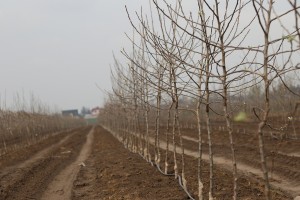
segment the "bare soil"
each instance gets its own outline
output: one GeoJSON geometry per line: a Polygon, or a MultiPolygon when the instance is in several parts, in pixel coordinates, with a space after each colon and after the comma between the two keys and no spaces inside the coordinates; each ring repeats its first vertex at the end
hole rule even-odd
{"type": "Polygon", "coordinates": [[[5,199],[9,200],[16,199],[53,199],[57,200],[78,199],[163,199],[187,199],[187,195],[182,191],[177,182],[173,177],[162,176],[156,169],[142,159],[139,155],[131,153],[123,147],[121,143],[105,130],[99,127],[94,128],[86,127],[50,136],[47,140],[41,141],[35,144],[8,153],[0,157],[0,200],[5,199]]]}
{"type": "Polygon", "coordinates": [[[62,170],[75,160],[85,140],[87,132],[90,128],[83,128],[59,134],[31,146],[27,146],[26,148],[17,150],[17,151],[8,153],[0,158],[0,199],[40,199],[44,191],[56,175],[62,170]]]}
{"type": "MultiPolygon", "coordinates": [[[[285,138],[279,139],[268,136],[265,136],[264,138],[267,163],[271,185],[275,188],[279,189],[294,197],[300,195],[300,157],[298,156],[300,149],[300,140],[296,140],[285,138]]],[[[235,141],[236,155],[238,164],[238,168],[242,171],[250,173],[260,178],[262,178],[260,159],[257,136],[252,133],[239,133],[235,132],[234,135],[235,141]]],[[[215,130],[213,134],[213,139],[214,146],[213,150],[216,157],[216,162],[221,160],[220,164],[224,165],[224,161],[227,161],[227,166],[231,166],[231,152],[228,135],[226,131],[219,131],[215,130]]],[[[189,148],[189,150],[196,151],[198,147],[197,142],[197,137],[194,130],[184,130],[184,134],[190,137],[189,139],[185,138],[185,143],[189,148]]],[[[208,150],[207,140],[205,137],[204,146],[204,153],[207,154],[208,150]]]]}
{"type": "Polygon", "coordinates": [[[177,181],[172,177],[164,176],[137,154],[132,153],[125,149],[123,145],[112,136],[112,135],[102,128],[98,127],[96,131],[92,154],[86,161],[86,167],[81,168],[74,186],[72,199],[79,200],[104,199],[117,199],[132,200],[147,199],[151,200],[158,199],[167,199],[178,200],[187,199],[187,195],[182,190],[179,186],[177,181]]]}
{"type": "MultiPolygon", "coordinates": [[[[272,199],[293,199],[300,195],[300,159],[299,155],[300,149],[300,140],[284,137],[272,137],[267,130],[264,139],[267,162],[272,189],[272,199]]],[[[253,190],[253,185],[257,185],[257,192],[252,191],[252,195],[246,196],[248,188],[245,188],[241,183],[238,189],[239,191],[238,197],[242,199],[246,198],[255,199],[263,199],[263,184],[261,167],[260,162],[260,155],[258,145],[258,139],[255,130],[256,127],[254,123],[242,123],[238,124],[235,124],[234,135],[234,139],[236,151],[237,165],[239,172],[239,182],[249,181],[249,184],[253,190]]],[[[214,161],[217,170],[219,169],[228,175],[228,178],[232,181],[231,168],[232,170],[231,152],[228,134],[223,124],[213,126],[212,137],[214,161]]],[[[183,128],[181,131],[183,135],[183,142],[185,146],[185,153],[195,159],[197,158],[198,144],[198,133],[196,128],[183,128]]],[[[208,163],[208,147],[207,134],[205,129],[202,130],[203,144],[203,159],[208,163]]],[[[165,129],[161,137],[161,148],[165,150],[165,129]]],[[[197,189],[193,185],[196,181],[191,178],[191,190],[196,194],[197,189]]],[[[216,185],[221,184],[227,181],[222,180],[216,180],[216,185]]],[[[177,144],[179,144],[179,137],[176,135],[177,144]]],[[[230,199],[230,197],[224,197],[223,195],[222,199],[230,199]]],[[[169,135],[169,141],[172,141],[171,135],[169,135]]],[[[177,146],[177,152],[180,152],[180,148],[177,146]]],[[[191,166],[187,169],[191,171],[193,167],[191,166]]],[[[226,191],[228,186],[221,189],[226,191]]],[[[172,145],[170,142],[170,150],[172,150],[172,145]]],[[[216,179],[218,179],[219,174],[216,174],[216,179]]],[[[229,189],[228,193],[232,193],[229,189]]],[[[232,185],[230,182],[227,184],[232,185]]],[[[194,165],[197,165],[196,161],[194,165]]],[[[218,189],[216,191],[218,194],[218,189]]]]}
{"type": "MultiPolygon", "coordinates": [[[[19,148],[4,155],[0,156],[0,199],[36,199],[65,200],[70,199],[79,200],[108,199],[122,199],[126,200],[137,199],[189,199],[173,176],[164,176],[157,169],[143,159],[139,154],[135,154],[126,149],[112,134],[100,127],[84,127],[52,135],[44,140],[26,147],[19,148]]],[[[285,200],[292,199],[299,194],[300,176],[299,144],[299,140],[279,139],[265,137],[266,149],[272,184],[272,199],[279,200],[285,200]]],[[[264,189],[262,179],[260,175],[259,154],[257,147],[255,135],[235,133],[239,174],[238,185],[238,198],[245,200],[254,200],[264,199],[264,189]]],[[[214,189],[216,199],[232,199],[232,187],[231,156],[226,131],[216,129],[213,133],[213,138],[215,158],[214,177],[215,184],[214,189]]],[[[187,156],[185,156],[187,185],[192,196],[197,197],[197,131],[193,129],[182,129],[187,156]]],[[[209,169],[207,162],[202,162],[202,172],[204,187],[204,196],[208,197],[209,169]]],[[[168,172],[173,174],[173,152],[169,151],[168,155],[169,165],[168,172]]],[[[163,162],[166,154],[164,150],[164,143],[162,140],[161,145],[162,162],[160,167],[164,169],[163,162]]],[[[207,140],[204,135],[204,143],[203,158],[207,161],[207,140]]],[[[180,156],[177,152],[179,168],[181,163],[180,156]]],[[[153,156],[153,145],[151,151],[153,156]]]]}
{"type": "MultiPolygon", "coordinates": [[[[73,184],[79,171],[81,167],[85,167],[84,163],[90,154],[94,137],[94,128],[92,128],[88,134],[87,139],[80,152],[79,155],[76,160],[60,172],[48,186],[42,197],[42,200],[58,200],[71,199],[71,195],[73,187],[73,184]]],[[[65,151],[64,154],[66,154],[70,153],[70,151],[65,151]]]]}

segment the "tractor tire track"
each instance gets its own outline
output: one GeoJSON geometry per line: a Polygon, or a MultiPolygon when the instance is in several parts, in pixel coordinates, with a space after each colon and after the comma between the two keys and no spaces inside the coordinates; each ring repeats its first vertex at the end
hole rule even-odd
{"type": "Polygon", "coordinates": [[[90,154],[94,136],[94,128],[92,128],[92,130],[88,133],[87,138],[87,139],[81,150],[79,155],[75,161],[69,165],[57,175],[54,179],[48,186],[41,199],[44,200],[66,200],[71,199],[73,184],[79,171],[81,166],[83,167],[85,166],[84,162],[88,157],[90,154]]]}
{"type": "MultiPolygon", "coordinates": [[[[300,196],[300,183],[295,182],[292,180],[287,179],[274,173],[273,172],[271,180],[270,178],[270,183],[273,187],[289,193],[294,197],[297,198],[300,196]]],[[[248,165],[241,162],[237,162],[237,166],[239,173],[241,173],[247,176],[252,177],[256,177],[260,179],[263,179],[263,175],[262,170],[248,165]]],[[[218,156],[214,156],[214,163],[230,171],[232,170],[232,160],[224,157],[218,156]]],[[[198,152],[187,149],[185,149],[185,154],[192,157],[197,158],[198,156],[198,152]]],[[[165,150],[167,145],[165,141],[160,141],[160,148],[165,150]]],[[[209,155],[205,153],[202,153],[202,159],[206,161],[209,161],[209,155]]],[[[150,143],[154,146],[155,142],[154,138],[148,138],[150,139],[150,143]]],[[[169,144],[169,150],[173,152],[173,144],[169,144]]],[[[185,139],[191,140],[191,138],[189,138],[185,137],[185,139]]]]}
{"type": "Polygon", "coordinates": [[[75,160],[85,140],[87,132],[90,128],[85,128],[83,129],[76,129],[67,133],[67,135],[61,135],[56,138],[51,145],[45,148],[40,147],[39,151],[20,163],[1,169],[0,180],[0,199],[40,199],[42,194],[46,189],[48,185],[58,173],[75,160]]]}

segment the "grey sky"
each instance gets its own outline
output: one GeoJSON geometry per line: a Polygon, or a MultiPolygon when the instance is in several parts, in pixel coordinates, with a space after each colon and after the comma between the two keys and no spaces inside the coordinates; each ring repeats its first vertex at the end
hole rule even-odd
{"type": "MultiPolygon", "coordinates": [[[[118,58],[122,57],[119,52],[121,48],[130,46],[123,32],[132,33],[132,28],[129,22],[124,8],[125,3],[133,15],[135,10],[139,10],[142,3],[145,11],[148,6],[148,0],[56,0],[0,0],[0,92],[2,105],[5,98],[8,105],[12,105],[14,93],[29,96],[31,92],[43,102],[53,106],[57,106],[61,109],[80,108],[84,106],[92,107],[103,104],[103,94],[97,89],[96,84],[105,89],[111,89],[109,64],[113,63],[112,52],[113,50],[118,58]]],[[[187,6],[191,8],[195,7],[195,1],[186,1],[187,6]]]]}
{"type": "Polygon", "coordinates": [[[126,1],[96,0],[14,0],[6,1],[2,0],[0,4],[0,90],[2,105],[5,97],[8,105],[12,104],[12,97],[17,93],[23,93],[27,96],[32,93],[50,106],[55,105],[62,109],[76,108],[80,109],[83,106],[93,107],[103,103],[103,96],[95,85],[97,83],[102,89],[110,89],[110,72],[109,65],[112,61],[112,51],[118,52],[127,42],[124,32],[132,32],[124,8],[125,4],[134,9],[138,9],[139,4],[137,0],[126,1]]]}

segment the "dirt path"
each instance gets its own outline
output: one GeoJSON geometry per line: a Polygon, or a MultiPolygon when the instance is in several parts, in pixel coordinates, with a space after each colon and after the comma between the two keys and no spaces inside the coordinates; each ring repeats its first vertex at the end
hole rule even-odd
{"type": "Polygon", "coordinates": [[[101,127],[97,127],[95,130],[95,136],[91,156],[85,161],[86,167],[81,168],[74,185],[72,197],[73,200],[145,200],[180,200],[187,199],[187,196],[179,186],[177,181],[172,177],[163,176],[153,167],[138,155],[129,151],[115,138],[107,131],[101,127]]]}
{"type": "Polygon", "coordinates": [[[59,173],[49,185],[47,189],[44,193],[41,199],[44,200],[64,200],[71,199],[71,195],[73,186],[73,182],[74,182],[79,171],[81,167],[81,166],[85,166],[84,162],[88,157],[91,152],[91,149],[94,137],[94,128],[92,128],[92,130],[88,133],[87,138],[87,139],[80,152],[80,153],[75,162],[72,163],[59,173]]]}
{"type": "MultiPolygon", "coordinates": [[[[17,152],[12,152],[4,156],[0,157],[0,199],[10,200],[21,199],[26,199],[69,200],[118,199],[130,200],[133,199],[177,199],[179,200],[187,198],[186,194],[182,191],[174,177],[164,176],[159,173],[157,169],[149,164],[137,154],[132,153],[125,149],[123,145],[107,131],[100,127],[84,127],[79,129],[73,130],[51,137],[46,140],[23,149],[17,152]]],[[[254,180],[248,180],[250,176],[261,180],[262,175],[259,168],[253,167],[239,162],[238,167],[240,174],[240,187],[242,194],[240,194],[241,199],[262,199],[261,187],[259,182],[254,180]]],[[[223,199],[231,199],[230,193],[231,180],[230,176],[231,166],[231,160],[222,155],[214,156],[216,179],[217,197],[223,199]]],[[[187,166],[191,167],[187,174],[190,179],[190,188],[193,193],[193,197],[197,195],[196,190],[195,171],[197,152],[193,149],[186,149],[186,154],[187,166]]],[[[273,187],[279,188],[284,191],[290,191],[294,196],[299,195],[299,186],[288,178],[284,179],[282,176],[273,175],[271,180],[273,187]]],[[[161,140],[161,148],[165,150],[166,144],[161,140]]],[[[204,154],[203,159],[208,161],[208,155],[204,154]]],[[[291,197],[285,198],[280,197],[275,199],[291,199],[291,197]]],[[[204,176],[209,174],[204,170],[204,176]]],[[[208,176],[204,183],[207,185],[208,176]]]]}
{"type": "Polygon", "coordinates": [[[300,152],[289,153],[285,153],[280,151],[276,153],[278,153],[279,154],[292,157],[300,157],[300,152]]]}
{"type": "Polygon", "coordinates": [[[19,150],[20,151],[11,152],[3,157],[0,157],[0,199],[10,200],[21,199],[40,199],[43,193],[56,175],[57,175],[69,165],[75,161],[79,154],[79,152],[85,141],[87,133],[90,129],[90,127],[86,127],[65,132],[46,139],[38,143],[19,150]]]}
{"type": "MultiPolygon", "coordinates": [[[[294,157],[300,157],[300,152],[287,153],[280,151],[279,151],[275,153],[280,154],[285,156],[294,157]]],[[[188,141],[194,142],[198,142],[198,139],[192,138],[194,137],[186,136],[182,136],[182,138],[188,141]]]]}
{"type": "MultiPolygon", "coordinates": [[[[270,176],[271,184],[275,187],[279,188],[285,191],[292,193],[294,197],[300,196],[300,183],[295,182],[291,180],[289,180],[283,177],[273,173],[270,176]]],[[[252,174],[259,176],[261,179],[263,176],[261,170],[239,162],[237,166],[240,171],[245,174],[251,175],[252,174]]],[[[220,164],[228,168],[231,167],[231,160],[227,159],[223,157],[216,157],[215,155],[214,159],[215,163],[220,164]]],[[[294,157],[300,157],[300,153],[297,152],[293,153],[286,153],[278,151],[277,153],[285,156],[294,157]]],[[[183,139],[194,142],[198,142],[198,140],[192,137],[186,136],[182,136],[183,139]]],[[[187,150],[187,154],[188,154],[194,157],[198,157],[196,152],[187,150]]],[[[203,159],[208,160],[209,158],[207,154],[203,154],[203,159]]]]}
{"type": "Polygon", "coordinates": [[[13,170],[15,169],[26,168],[28,167],[39,160],[40,159],[44,158],[47,154],[47,153],[61,145],[72,136],[70,135],[68,135],[63,138],[59,142],[48,147],[38,152],[28,159],[21,163],[17,164],[16,165],[7,167],[1,170],[0,176],[2,176],[2,177],[8,174],[13,170]]]}
{"type": "MultiPolygon", "coordinates": [[[[295,197],[300,196],[300,183],[297,183],[292,180],[289,180],[284,177],[278,175],[273,173],[271,177],[270,178],[270,183],[273,187],[278,188],[291,194],[295,197]]],[[[263,178],[263,173],[262,175],[261,169],[255,168],[253,167],[240,162],[239,163],[238,161],[237,166],[239,172],[251,177],[255,176],[261,179],[263,178]]],[[[226,169],[231,171],[232,169],[232,161],[229,159],[224,157],[214,156],[214,163],[217,165],[221,166],[226,169]]],[[[186,149],[185,150],[185,154],[192,157],[197,158],[198,156],[198,152],[186,149]]],[[[162,141],[160,141],[160,148],[165,150],[166,148],[166,142],[162,141]]],[[[207,161],[209,160],[209,155],[204,153],[203,152],[202,157],[202,158],[207,161]]],[[[184,139],[192,141],[198,141],[193,138],[187,136],[183,136],[184,139]]],[[[155,138],[150,138],[150,141],[153,146],[155,141],[154,139],[155,138]]],[[[173,148],[173,145],[169,143],[169,148],[172,152],[173,148]]]]}

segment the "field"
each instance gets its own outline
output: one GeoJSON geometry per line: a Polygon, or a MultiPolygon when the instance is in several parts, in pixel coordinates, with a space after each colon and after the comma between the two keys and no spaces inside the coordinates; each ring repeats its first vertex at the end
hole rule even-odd
{"type": "Polygon", "coordinates": [[[99,127],[94,128],[90,127],[84,127],[56,134],[36,144],[19,149],[1,156],[0,161],[0,199],[98,199],[185,199],[185,194],[171,177],[163,177],[152,167],[139,156],[124,149],[123,146],[106,131],[99,127]]]}
{"type": "Polygon", "coordinates": [[[114,56],[114,62],[111,74],[112,80],[112,91],[107,93],[107,99],[100,113],[100,123],[112,133],[129,150],[140,155],[149,163],[155,166],[162,175],[174,177],[190,199],[208,200],[221,199],[299,199],[300,192],[299,127],[300,90],[299,79],[299,55],[300,49],[299,8],[295,1],[287,1],[289,6],[285,7],[274,1],[214,1],[201,0],[197,1],[150,1],[149,6],[134,12],[126,7],[127,14],[133,30],[133,34],[126,34],[132,47],[122,49],[121,53],[126,57],[125,61],[114,56]],[[286,34],[276,35],[281,32],[286,34]]]}
{"type": "MultiPolygon", "coordinates": [[[[100,126],[92,127],[88,126],[52,134],[48,138],[31,145],[20,148],[2,155],[0,159],[0,199],[87,199],[189,199],[187,195],[179,185],[174,176],[164,176],[156,168],[144,160],[141,155],[129,151],[111,134],[100,126]]],[[[300,157],[299,140],[283,139],[279,140],[265,135],[267,157],[270,170],[270,178],[272,199],[292,199],[300,194],[300,157]]],[[[264,199],[264,189],[256,145],[256,138],[250,133],[244,132],[235,135],[236,140],[244,141],[236,146],[238,169],[239,176],[238,181],[238,199],[264,199]]],[[[227,139],[226,134],[219,128],[213,132],[215,172],[215,199],[231,199],[232,179],[230,153],[230,148],[225,140],[227,139]]],[[[196,130],[192,128],[186,128],[182,130],[184,139],[186,159],[186,176],[190,193],[193,197],[197,197],[197,179],[194,175],[197,170],[197,145],[196,130]]],[[[204,137],[203,162],[204,195],[208,193],[209,175],[206,140],[204,137]]],[[[165,154],[165,142],[162,137],[160,144],[162,158],[165,154]]],[[[172,173],[173,168],[169,166],[169,173],[172,173]]]]}
{"type": "MultiPolygon", "coordinates": [[[[283,138],[279,135],[271,134],[273,135],[266,134],[264,138],[267,163],[269,170],[270,181],[272,188],[272,199],[293,199],[300,194],[300,147],[299,149],[300,141],[287,138],[283,138]]],[[[252,123],[245,123],[243,124],[236,124],[236,127],[241,127],[234,132],[237,166],[239,175],[238,178],[238,199],[265,199],[263,192],[263,173],[262,175],[258,143],[256,133],[250,130],[254,127],[252,123]]],[[[215,184],[216,199],[232,199],[232,161],[230,145],[228,141],[228,134],[223,126],[216,126],[215,124],[212,134],[215,170],[217,171],[215,184]]],[[[197,129],[183,128],[182,133],[183,142],[185,147],[185,154],[189,156],[190,163],[185,164],[186,173],[191,175],[186,179],[191,182],[190,186],[193,196],[197,196],[197,180],[193,173],[197,170],[198,146],[197,129]]],[[[205,160],[203,174],[207,187],[209,184],[209,168],[207,164],[209,161],[209,154],[207,136],[204,135],[203,142],[202,159],[205,160]]],[[[164,148],[166,147],[165,138],[162,136],[160,144],[164,148]]],[[[180,138],[176,137],[178,145],[180,142],[180,138]]],[[[208,188],[206,188],[205,195],[208,193],[208,188]]],[[[172,149],[172,141],[169,148],[172,149]]],[[[178,147],[178,152],[180,152],[178,147]]]]}
{"type": "Polygon", "coordinates": [[[38,199],[47,200],[96,200],[100,199],[125,200],[167,200],[171,199],[214,200],[300,200],[300,0],[214,0],[185,1],[181,0],[151,0],[147,1],[125,1],[121,20],[116,17],[122,12],[116,4],[90,2],[65,2],[60,5],[36,5],[39,15],[30,18],[31,5],[21,9],[4,6],[9,12],[0,10],[0,14],[12,14],[13,19],[21,22],[22,31],[10,30],[8,35],[21,37],[5,42],[2,59],[4,84],[0,87],[0,200],[38,199]],[[107,51],[116,44],[122,46],[120,50],[114,51],[111,64],[107,64],[107,51]],[[32,94],[37,90],[50,105],[45,104],[32,94]],[[40,8],[48,8],[57,19],[41,11],[40,8]],[[94,22],[80,12],[84,11],[93,15],[94,22]],[[125,33],[124,41],[117,35],[118,29],[125,33]],[[26,12],[16,18],[14,14],[21,10],[26,12]],[[63,20],[58,13],[64,13],[68,21],[63,20]],[[91,27],[98,29],[104,36],[98,35],[91,27]],[[24,93],[33,90],[28,99],[24,93]],[[13,95],[14,89],[23,91],[13,95]],[[81,21],[84,25],[81,30],[78,25],[81,21]],[[55,22],[55,27],[51,27],[49,22],[55,22]],[[27,29],[30,24],[34,25],[33,29],[27,29]],[[19,56],[14,52],[20,48],[19,56]],[[97,7],[105,10],[96,12],[97,7]],[[30,39],[38,39],[36,44],[30,39]],[[95,81],[95,85],[91,87],[91,81],[95,81]],[[79,105],[84,105],[78,113],[79,105]],[[127,24],[122,21],[128,17],[127,24]],[[21,39],[27,42],[22,45],[21,39]],[[17,70],[16,65],[23,67],[17,70]]]}

